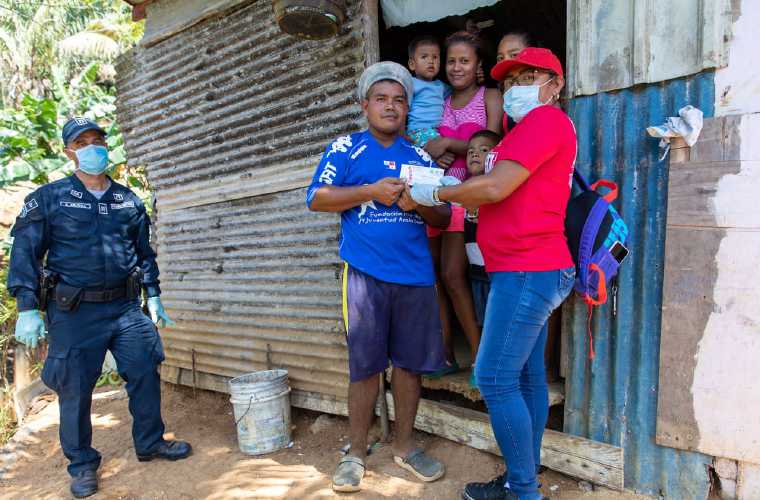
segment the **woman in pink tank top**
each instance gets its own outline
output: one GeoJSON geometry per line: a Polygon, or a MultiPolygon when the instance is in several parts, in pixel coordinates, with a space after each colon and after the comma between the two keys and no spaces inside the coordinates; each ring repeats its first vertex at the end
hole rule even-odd
{"type": "MultiPolygon", "coordinates": [[[[441,136],[428,142],[425,148],[441,167],[447,168],[445,174],[463,180],[467,179],[466,156],[469,138],[476,132],[487,128],[501,134],[502,98],[498,91],[479,86],[477,82],[478,69],[482,67],[480,39],[472,33],[461,31],[450,35],[446,40],[446,73],[453,92],[445,101],[443,117],[439,130],[441,136]]],[[[444,342],[448,365],[438,376],[457,371],[459,367],[455,358],[451,333],[451,310],[455,313],[470,346],[474,363],[480,339],[480,329],[477,323],[467,271],[467,261],[464,239],[464,208],[457,206],[452,206],[452,224],[444,231],[428,230],[431,251],[436,269],[438,294],[444,342]]],[[[471,384],[475,385],[471,376],[471,384]]]]}
{"type": "MultiPolygon", "coordinates": [[[[484,96],[486,91],[485,87],[481,85],[477,92],[463,108],[459,109],[452,107],[451,103],[452,95],[445,99],[444,111],[439,130],[441,137],[464,141],[468,141],[471,135],[478,131],[487,128],[487,116],[484,96]]],[[[455,159],[446,170],[446,175],[455,177],[462,181],[468,177],[465,156],[461,155],[455,155],[455,159]]]]}

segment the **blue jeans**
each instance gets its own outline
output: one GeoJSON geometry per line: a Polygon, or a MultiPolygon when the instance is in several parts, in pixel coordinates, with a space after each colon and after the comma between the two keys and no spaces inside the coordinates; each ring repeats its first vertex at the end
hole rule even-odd
{"type": "Polygon", "coordinates": [[[507,485],[522,500],[540,499],[536,474],[540,461],[541,441],[548,414],[548,390],[544,362],[544,353],[547,336],[547,322],[552,311],[558,307],[571,291],[575,274],[574,267],[560,270],[541,272],[490,272],[491,284],[486,311],[484,328],[475,366],[477,385],[487,405],[493,430],[508,469],[507,485]]]}

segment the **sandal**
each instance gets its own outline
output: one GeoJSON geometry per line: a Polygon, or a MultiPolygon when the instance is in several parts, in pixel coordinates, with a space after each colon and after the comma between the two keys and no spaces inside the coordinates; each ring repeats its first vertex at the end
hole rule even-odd
{"type": "Polygon", "coordinates": [[[450,362],[446,361],[443,367],[433,372],[422,375],[428,379],[437,380],[447,375],[449,375],[457,372],[461,369],[457,361],[450,362]]]}
{"type": "Polygon", "coordinates": [[[339,462],[336,468],[332,481],[332,489],[337,492],[355,492],[361,490],[360,483],[363,478],[365,470],[364,462],[360,458],[352,456],[345,456],[339,462]]]}
{"type": "Polygon", "coordinates": [[[412,473],[419,479],[425,482],[431,482],[436,480],[443,476],[445,472],[445,468],[443,464],[435,459],[424,453],[422,449],[416,448],[404,457],[394,456],[394,460],[396,464],[412,473]]]}

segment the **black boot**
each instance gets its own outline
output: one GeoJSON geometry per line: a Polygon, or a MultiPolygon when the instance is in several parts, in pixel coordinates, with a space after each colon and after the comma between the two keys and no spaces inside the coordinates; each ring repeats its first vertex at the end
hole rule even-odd
{"type": "Polygon", "coordinates": [[[192,454],[192,447],[188,442],[170,440],[168,441],[164,441],[151,453],[137,455],[138,460],[142,462],[146,461],[150,461],[157,458],[170,460],[173,461],[185,458],[192,454]]]}
{"type": "Polygon", "coordinates": [[[74,475],[71,480],[70,486],[70,490],[73,496],[77,498],[82,498],[90,496],[96,493],[98,489],[98,480],[96,470],[85,470],[74,475]]]}

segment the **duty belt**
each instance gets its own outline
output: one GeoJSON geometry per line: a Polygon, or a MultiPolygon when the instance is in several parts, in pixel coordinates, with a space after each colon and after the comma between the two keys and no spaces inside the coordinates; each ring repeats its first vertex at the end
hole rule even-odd
{"type": "Polygon", "coordinates": [[[86,302],[108,302],[126,297],[126,287],[124,286],[117,288],[93,291],[89,290],[84,290],[82,294],[81,301],[86,302]]]}
{"type": "MultiPolygon", "coordinates": [[[[99,290],[82,290],[78,298],[79,302],[108,302],[126,297],[127,295],[126,286],[122,286],[118,288],[99,290]]],[[[55,300],[55,293],[50,299],[55,300]]]]}

